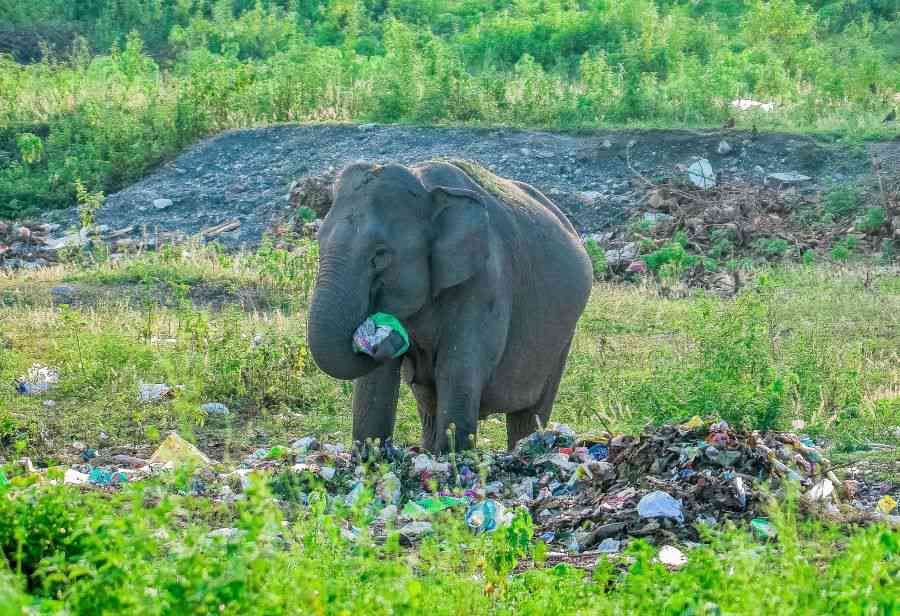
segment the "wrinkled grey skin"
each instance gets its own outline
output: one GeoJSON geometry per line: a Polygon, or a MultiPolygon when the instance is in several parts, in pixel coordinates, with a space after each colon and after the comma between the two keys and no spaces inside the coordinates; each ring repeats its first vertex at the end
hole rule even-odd
{"type": "Polygon", "coordinates": [[[542,194],[526,184],[509,182],[520,195],[519,203],[496,198],[455,165],[430,161],[417,166],[354,164],[344,170],[335,185],[335,201],[319,232],[320,252],[319,273],[308,318],[308,343],[315,362],[324,372],[338,379],[353,380],[353,439],[358,442],[392,437],[401,373],[414,392],[423,428],[422,445],[431,451],[473,447],[479,418],[495,412],[507,413],[508,447],[537,428],[536,418],[546,425],[561,377],[576,323],[586,304],[592,284],[592,267],[576,231],[562,213],[542,194]],[[393,314],[409,329],[411,348],[401,359],[373,358],[352,352],[352,334],[367,316],[378,311],[393,314]]]}

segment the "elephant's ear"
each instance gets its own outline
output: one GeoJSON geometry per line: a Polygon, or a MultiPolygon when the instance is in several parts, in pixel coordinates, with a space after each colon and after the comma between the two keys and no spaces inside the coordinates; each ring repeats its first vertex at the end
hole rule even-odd
{"type": "Polygon", "coordinates": [[[443,290],[460,284],[472,277],[484,267],[489,255],[489,217],[486,209],[476,193],[470,190],[442,187],[437,187],[430,192],[434,207],[431,223],[432,233],[431,262],[432,296],[436,297],[443,290]]]}

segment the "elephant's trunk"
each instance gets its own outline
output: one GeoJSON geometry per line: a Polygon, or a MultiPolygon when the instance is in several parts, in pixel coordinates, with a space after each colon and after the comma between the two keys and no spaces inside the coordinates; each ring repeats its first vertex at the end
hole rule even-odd
{"type": "Polygon", "coordinates": [[[321,266],[308,317],[307,338],[309,347],[315,363],[326,373],[335,378],[345,380],[353,380],[365,375],[380,365],[368,356],[355,353],[352,348],[352,336],[355,330],[367,317],[368,303],[368,289],[358,289],[356,285],[336,280],[337,268],[328,268],[328,263],[323,261],[321,266]]]}

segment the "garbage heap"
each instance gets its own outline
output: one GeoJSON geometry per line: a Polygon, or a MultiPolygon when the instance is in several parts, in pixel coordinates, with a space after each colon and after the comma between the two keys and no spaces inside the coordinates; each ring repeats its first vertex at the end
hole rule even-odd
{"type": "MultiPolygon", "coordinates": [[[[305,436],[289,445],[257,449],[234,468],[223,468],[173,432],[148,460],[128,455],[101,454],[87,447],[81,453],[83,462],[65,471],[64,482],[110,489],[186,464],[196,469],[188,486],[179,488],[192,495],[228,502],[241,498],[254,479],[264,481],[284,506],[295,510],[324,495],[330,508],[362,507],[374,538],[384,538],[389,527],[399,530],[403,542],[410,545],[435,529],[444,510],[463,519],[476,532],[489,532],[506,524],[517,509],[527,509],[543,542],[569,553],[618,552],[630,538],[640,537],[659,545],[698,540],[700,525],[715,525],[727,520],[744,521],[761,539],[774,537],[775,529],[764,516],[767,499],[784,497],[789,480],[798,486],[805,511],[844,520],[900,523],[895,500],[900,486],[882,485],[879,502],[856,500],[858,494],[872,490],[858,481],[839,481],[821,450],[809,438],[786,432],[749,432],[736,430],[724,422],[708,423],[696,417],[684,424],[648,427],[639,437],[603,434],[578,438],[567,426],[555,425],[522,439],[511,453],[469,451],[438,457],[416,448],[399,449],[390,444],[353,451],[305,436]]],[[[361,530],[348,525],[346,532],[356,536],[361,530]]]]}

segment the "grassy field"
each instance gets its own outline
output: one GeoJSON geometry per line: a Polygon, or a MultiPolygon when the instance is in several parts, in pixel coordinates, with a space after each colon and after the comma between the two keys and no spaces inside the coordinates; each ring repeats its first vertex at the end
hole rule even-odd
{"type": "MultiPolygon", "coordinates": [[[[640,541],[588,574],[565,564],[553,566],[524,518],[503,532],[475,537],[452,515],[441,520],[436,534],[414,550],[399,547],[395,536],[382,546],[340,530],[366,524],[361,510],[326,510],[321,501],[300,512],[281,508],[260,481],[246,499],[228,505],[185,495],[185,476],[176,474],[113,495],[56,486],[16,487],[0,500],[0,545],[10,569],[0,566],[0,614],[19,614],[25,606],[37,613],[273,613],[442,613],[657,612],[674,614],[771,613],[893,614],[900,610],[900,535],[883,527],[855,528],[801,520],[791,499],[769,513],[779,529],[779,540],[760,544],[745,529],[729,527],[708,531],[683,570],[672,572],[653,560],[657,549],[640,541]],[[207,531],[224,526],[238,527],[244,534],[227,539],[208,539],[207,531]]],[[[204,247],[173,248],[115,263],[106,261],[0,276],[0,382],[8,383],[36,362],[60,368],[60,383],[45,397],[18,396],[11,387],[0,388],[0,452],[10,476],[16,476],[14,460],[27,455],[39,466],[53,466],[75,439],[96,447],[126,445],[149,450],[172,428],[229,463],[256,447],[281,444],[310,433],[327,442],[349,442],[349,385],[321,375],[305,350],[304,311],[314,271],[315,246],[303,243],[292,253],[266,248],[254,254],[226,255],[204,247]],[[179,387],[177,398],[165,404],[138,404],[138,383],[165,382],[179,387]],[[210,401],[229,404],[230,420],[205,418],[198,405],[210,401]]],[[[894,269],[849,264],[843,267],[785,266],[758,268],[735,300],[698,293],[663,299],[652,281],[637,285],[597,284],[579,327],[553,417],[580,430],[636,431],[646,423],[680,420],[699,414],[753,427],[786,427],[800,419],[836,460],[868,461],[883,478],[896,480],[900,417],[900,276],[894,269]],[[871,442],[895,447],[871,451],[871,442]]],[[[415,443],[419,424],[410,395],[402,393],[397,439],[415,443]]],[[[499,448],[506,442],[502,418],[483,421],[480,445],[499,448]]]]}
{"type": "Polygon", "coordinates": [[[716,0],[700,3],[642,0],[579,2],[567,0],[324,0],[96,0],[74,3],[64,0],[0,0],[0,49],[10,49],[15,57],[0,56],[0,217],[11,217],[74,204],[76,181],[108,193],[127,184],[200,137],[229,128],[302,121],[360,121],[492,125],[572,129],[617,126],[717,127],[732,119],[739,129],[814,131],[829,139],[892,138],[897,124],[885,123],[900,94],[900,26],[896,0],[716,0]],[[772,105],[769,111],[736,112],[729,103],[737,99],[752,99],[772,105]]]}

